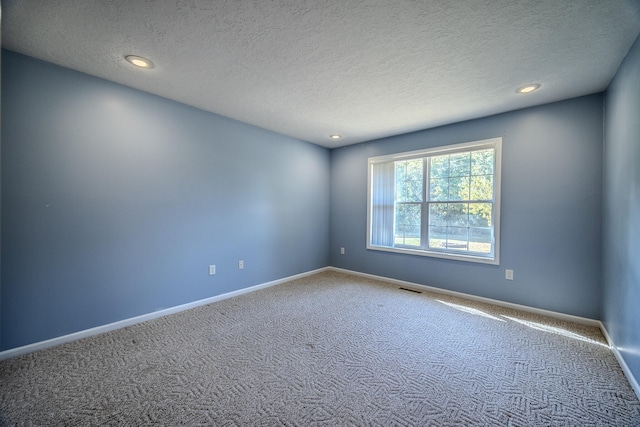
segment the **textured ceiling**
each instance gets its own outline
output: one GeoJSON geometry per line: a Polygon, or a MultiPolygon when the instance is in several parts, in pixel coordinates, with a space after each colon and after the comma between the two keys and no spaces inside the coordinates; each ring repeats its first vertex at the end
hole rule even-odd
{"type": "Polygon", "coordinates": [[[598,92],[604,90],[640,31],[640,0],[224,0],[206,1],[168,0],[4,0],[2,7],[2,44],[5,48],[320,145],[335,147],[598,92]],[[157,65],[151,70],[138,70],[123,60],[128,53],[147,57],[157,65]],[[542,83],[541,89],[529,95],[516,94],[516,88],[530,82],[542,83]],[[334,133],[344,135],[339,141],[328,139],[334,133]]]}

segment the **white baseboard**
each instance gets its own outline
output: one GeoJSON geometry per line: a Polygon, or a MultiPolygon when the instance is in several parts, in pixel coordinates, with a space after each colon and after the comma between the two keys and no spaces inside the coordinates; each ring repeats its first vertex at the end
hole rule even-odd
{"type": "Polygon", "coordinates": [[[628,366],[622,355],[613,341],[607,330],[603,323],[600,323],[600,327],[612,351],[631,386],[639,400],[640,398],[640,385],[635,377],[633,373],[628,366]]]}
{"type": "Polygon", "coordinates": [[[0,361],[21,355],[56,346],[84,338],[108,332],[168,315],[215,302],[284,283],[323,272],[328,271],[329,266],[318,269],[238,290],[185,304],[130,318],[88,329],[42,341],[11,349],[0,352],[0,361]]]}
{"type": "Polygon", "coordinates": [[[333,271],[345,273],[382,281],[399,285],[405,287],[437,293],[466,299],[517,310],[557,319],[590,326],[601,327],[600,321],[588,318],[522,305],[464,293],[460,292],[443,289],[406,281],[354,271],[333,267],[328,267],[329,271],[333,271]]]}

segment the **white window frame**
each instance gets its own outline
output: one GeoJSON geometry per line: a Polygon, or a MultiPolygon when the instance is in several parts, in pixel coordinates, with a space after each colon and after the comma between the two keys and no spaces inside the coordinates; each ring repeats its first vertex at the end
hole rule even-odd
{"type": "MultiPolygon", "coordinates": [[[[502,137],[437,147],[369,158],[368,163],[367,214],[367,249],[455,260],[499,265],[500,243],[500,218],[502,143],[502,137]],[[373,169],[376,164],[387,163],[392,161],[405,160],[479,150],[490,148],[494,149],[493,202],[492,218],[493,226],[493,256],[486,256],[474,254],[466,254],[454,251],[421,249],[405,247],[391,246],[372,245],[372,189],[373,169]]],[[[420,227],[425,228],[424,219],[420,227]]]]}

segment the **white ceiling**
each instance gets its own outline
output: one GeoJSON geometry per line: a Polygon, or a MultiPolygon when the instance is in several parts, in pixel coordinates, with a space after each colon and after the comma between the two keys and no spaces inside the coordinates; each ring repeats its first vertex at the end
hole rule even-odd
{"type": "Polygon", "coordinates": [[[2,47],[323,146],[336,147],[603,91],[640,31],[640,1],[634,0],[154,0],[4,0],[2,6],[2,47]],[[123,60],[126,54],[145,56],[156,64],[152,70],[138,70],[123,60]],[[543,84],[540,90],[528,95],[516,94],[516,88],[531,82],[543,84]],[[330,140],[329,134],[343,134],[340,140],[330,140]]]}

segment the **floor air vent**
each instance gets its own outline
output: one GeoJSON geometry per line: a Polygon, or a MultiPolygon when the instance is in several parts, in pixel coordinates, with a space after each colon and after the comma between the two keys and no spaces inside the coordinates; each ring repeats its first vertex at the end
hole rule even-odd
{"type": "Polygon", "coordinates": [[[421,291],[420,291],[412,289],[400,287],[399,289],[402,290],[410,292],[417,293],[421,294],[423,292],[421,291]]]}

